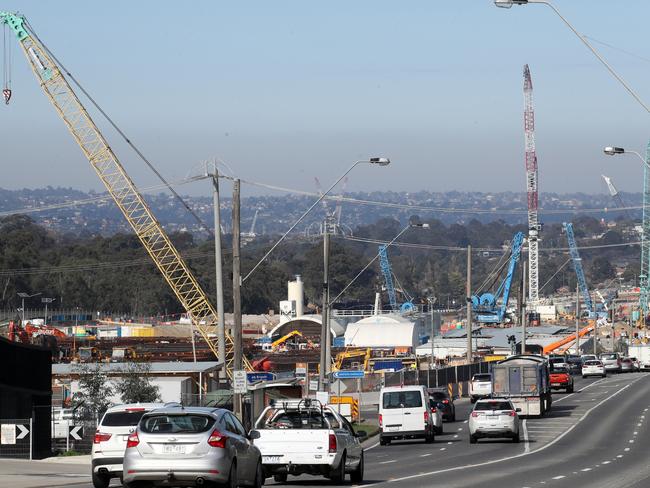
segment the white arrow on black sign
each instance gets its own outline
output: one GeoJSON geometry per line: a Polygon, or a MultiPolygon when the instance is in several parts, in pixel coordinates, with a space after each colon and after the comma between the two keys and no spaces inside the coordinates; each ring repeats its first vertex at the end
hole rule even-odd
{"type": "Polygon", "coordinates": [[[29,429],[25,426],[18,424],[15,426],[18,428],[19,432],[15,439],[19,440],[25,438],[29,433],[29,429]]]}
{"type": "Polygon", "coordinates": [[[70,426],[69,436],[73,439],[76,440],[81,440],[83,436],[83,426],[70,426]]]}

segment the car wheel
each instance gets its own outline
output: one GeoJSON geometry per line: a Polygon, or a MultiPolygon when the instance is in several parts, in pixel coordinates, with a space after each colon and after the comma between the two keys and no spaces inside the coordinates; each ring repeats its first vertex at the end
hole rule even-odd
{"type": "Polygon", "coordinates": [[[330,477],[333,483],[338,484],[343,484],[345,481],[345,471],[346,457],[345,452],[341,458],[340,462],[335,471],[330,474],[330,477]]]}
{"type": "Polygon", "coordinates": [[[275,474],[273,477],[273,478],[276,483],[285,483],[287,480],[288,479],[288,475],[286,474],[275,474]]]}
{"type": "Polygon", "coordinates": [[[566,393],[572,393],[574,392],[574,388],[575,387],[571,386],[566,389],[566,393]]]}
{"type": "Polygon", "coordinates": [[[261,461],[258,461],[256,469],[256,471],[254,483],[252,486],[255,488],[260,488],[264,485],[265,479],[264,472],[261,461]]]}
{"type": "Polygon", "coordinates": [[[383,446],[389,445],[391,441],[390,439],[382,437],[380,437],[380,445],[383,446]]]}
{"type": "Polygon", "coordinates": [[[110,478],[93,472],[92,475],[92,481],[94,488],[106,488],[108,487],[110,482],[110,478]]]}
{"type": "Polygon", "coordinates": [[[477,442],[477,437],[473,435],[470,435],[470,436],[469,440],[470,444],[476,444],[477,442]]]}
{"type": "Polygon", "coordinates": [[[233,460],[229,473],[227,482],[222,485],[223,488],[238,488],[239,484],[237,473],[237,465],[236,460],[233,460]]]}
{"type": "Polygon", "coordinates": [[[351,473],[350,477],[352,482],[355,483],[360,483],[363,481],[364,473],[364,455],[362,451],[359,463],[356,469],[351,473]]]}
{"type": "Polygon", "coordinates": [[[586,379],[587,376],[586,375],[582,375],[582,378],[585,379],[586,379]]]}
{"type": "Polygon", "coordinates": [[[444,427],[441,425],[438,429],[437,427],[436,434],[439,435],[440,435],[444,433],[443,430],[444,432],[444,427]]]}
{"type": "Polygon", "coordinates": [[[601,376],[602,378],[606,378],[606,374],[602,374],[601,376]]]}
{"type": "Polygon", "coordinates": [[[517,443],[521,442],[520,441],[520,434],[518,431],[517,434],[512,438],[512,442],[517,443]]]}
{"type": "Polygon", "coordinates": [[[435,436],[433,432],[426,432],[425,435],[425,443],[429,444],[434,442],[435,438],[435,436]]]}

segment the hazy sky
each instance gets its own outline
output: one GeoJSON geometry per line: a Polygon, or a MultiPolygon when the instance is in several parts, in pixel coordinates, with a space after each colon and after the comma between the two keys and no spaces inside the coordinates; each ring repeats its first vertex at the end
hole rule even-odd
{"type": "MultiPolygon", "coordinates": [[[[1,8],[24,12],[40,37],[170,180],[195,172],[201,161],[217,157],[226,161],[240,177],[313,191],[315,175],[326,185],[344,171],[353,161],[375,155],[389,156],[394,163],[388,168],[358,167],[351,176],[348,190],[443,190],[524,191],[522,65],[528,63],[534,76],[540,191],[605,192],[600,173],[609,175],[622,190],[640,191],[641,163],[630,157],[603,157],[601,147],[612,143],[644,152],[650,118],[547,7],[539,5],[497,9],[490,0],[366,1],[127,1],[93,2],[83,1],[5,0],[1,8]]],[[[100,189],[99,181],[40,90],[13,38],[13,99],[9,107],[0,106],[0,187],[17,188],[50,185],[100,189]]],[[[555,0],[556,5],[582,33],[647,59],[632,56],[596,43],[596,47],[650,104],[650,51],[647,39],[648,0],[555,0]]],[[[155,177],[107,131],[107,135],[139,186],[156,184],[155,177]]],[[[208,194],[208,183],[196,183],[180,188],[181,193],[208,194]]],[[[260,192],[244,187],[244,195],[260,192]]]]}

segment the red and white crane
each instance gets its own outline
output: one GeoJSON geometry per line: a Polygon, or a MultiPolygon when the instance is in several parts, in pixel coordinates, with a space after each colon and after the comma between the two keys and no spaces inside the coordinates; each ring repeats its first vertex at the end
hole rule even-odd
{"type": "Polygon", "coordinates": [[[523,70],[524,78],[524,98],[525,106],[524,115],[526,176],[528,211],[528,257],[529,273],[528,306],[535,307],[539,300],[539,284],[538,267],[539,263],[538,246],[539,232],[541,228],[538,218],[538,171],[535,145],[534,128],[533,89],[529,67],[526,63],[523,70]]]}

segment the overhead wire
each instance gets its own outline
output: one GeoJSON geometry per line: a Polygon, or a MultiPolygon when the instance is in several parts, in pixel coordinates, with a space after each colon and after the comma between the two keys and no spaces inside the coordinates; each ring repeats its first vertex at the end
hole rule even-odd
{"type": "Polygon", "coordinates": [[[40,43],[43,48],[66,74],[70,79],[88,99],[91,103],[134,151],[138,156],[161,181],[165,186],[203,228],[211,233],[212,231],[175,190],[149,160],[144,155],[140,150],[127,136],[122,130],[95,100],[76,78],[61,62],[47,46],[38,36],[29,22],[25,18],[25,26],[33,37],[40,43]]]}

